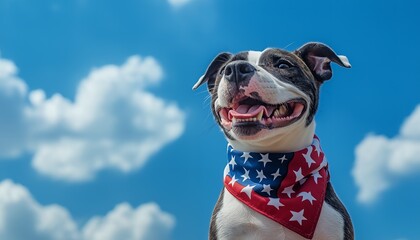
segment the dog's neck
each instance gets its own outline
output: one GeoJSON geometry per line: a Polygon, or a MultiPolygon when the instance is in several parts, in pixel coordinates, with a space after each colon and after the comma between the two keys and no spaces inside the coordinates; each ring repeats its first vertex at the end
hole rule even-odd
{"type": "Polygon", "coordinates": [[[313,121],[306,127],[302,126],[297,128],[292,131],[285,132],[280,134],[257,141],[246,141],[228,140],[229,144],[235,149],[240,151],[257,152],[291,152],[299,150],[311,145],[315,131],[315,121],[313,121]]]}

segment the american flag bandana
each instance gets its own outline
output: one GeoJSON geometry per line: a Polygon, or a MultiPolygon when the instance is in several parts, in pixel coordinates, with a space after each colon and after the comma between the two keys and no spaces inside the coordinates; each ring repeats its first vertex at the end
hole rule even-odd
{"type": "Polygon", "coordinates": [[[289,229],[308,239],[312,238],[319,218],[324,199],[329,178],[327,161],[321,149],[318,137],[314,136],[313,143],[309,146],[299,151],[286,153],[267,153],[245,152],[235,150],[228,144],[228,163],[225,169],[224,186],[232,195],[252,209],[269,218],[279,223],[289,229]]]}

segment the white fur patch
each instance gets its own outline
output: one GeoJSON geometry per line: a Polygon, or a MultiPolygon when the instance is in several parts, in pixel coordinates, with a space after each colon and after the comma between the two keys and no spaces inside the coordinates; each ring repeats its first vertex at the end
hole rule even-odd
{"type": "Polygon", "coordinates": [[[254,66],[258,66],[259,62],[259,59],[261,55],[261,52],[257,51],[249,51],[248,54],[248,60],[250,63],[256,65],[254,66]]]}

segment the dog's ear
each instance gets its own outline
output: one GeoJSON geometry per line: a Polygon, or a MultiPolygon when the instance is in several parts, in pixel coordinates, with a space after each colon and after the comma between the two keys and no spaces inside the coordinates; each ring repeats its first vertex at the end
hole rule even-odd
{"type": "Polygon", "coordinates": [[[207,69],[204,75],[200,77],[198,81],[195,84],[192,89],[194,90],[206,82],[207,82],[208,90],[210,93],[214,87],[215,81],[220,68],[228,61],[232,58],[232,54],[230,53],[223,52],[223,53],[218,54],[210,64],[207,69]]]}
{"type": "Polygon", "coordinates": [[[331,61],[336,63],[343,67],[350,68],[351,66],[346,56],[341,55],[337,55],[331,48],[326,45],[321,43],[312,42],[304,45],[295,51],[295,54],[299,56],[306,64],[309,68],[316,79],[318,81],[322,84],[325,80],[329,80],[332,76],[332,70],[330,65],[331,61]]]}

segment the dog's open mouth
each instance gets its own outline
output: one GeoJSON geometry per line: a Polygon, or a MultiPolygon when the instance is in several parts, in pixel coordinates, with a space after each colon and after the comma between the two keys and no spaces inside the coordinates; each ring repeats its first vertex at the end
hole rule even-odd
{"type": "Polygon", "coordinates": [[[228,130],[235,128],[242,134],[247,135],[252,135],[264,128],[268,129],[285,127],[295,122],[301,118],[306,109],[306,102],[302,99],[293,99],[286,102],[274,105],[265,103],[256,99],[250,98],[246,98],[235,103],[229,108],[221,108],[219,111],[219,116],[223,127],[228,130]]]}

